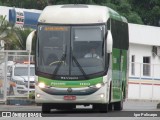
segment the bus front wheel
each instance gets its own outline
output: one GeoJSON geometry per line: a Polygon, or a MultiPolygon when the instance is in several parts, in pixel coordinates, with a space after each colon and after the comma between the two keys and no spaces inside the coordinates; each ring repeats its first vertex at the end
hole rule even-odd
{"type": "Polygon", "coordinates": [[[102,113],[107,113],[108,111],[108,104],[93,104],[93,110],[96,110],[97,112],[97,110],[102,113]]]}
{"type": "Polygon", "coordinates": [[[42,113],[49,113],[50,111],[50,105],[48,104],[42,104],[42,113]]]}

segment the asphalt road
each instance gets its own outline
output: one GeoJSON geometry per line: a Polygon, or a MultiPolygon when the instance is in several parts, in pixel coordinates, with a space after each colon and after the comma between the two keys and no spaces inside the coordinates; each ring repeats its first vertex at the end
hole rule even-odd
{"type": "MultiPolygon", "coordinates": [[[[43,117],[37,119],[44,119],[48,120],[53,119],[58,120],[67,119],[71,120],[76,118],[76,120],[82,120],[82,118],[85,120],[97,120],[98,117],[98,120],[107,120],[105,119],[110,120],[112,119],[117,120],[128,120],[127,118],[135,120],[160,120],[160,109],[157,109],[157,103],[159,102],[141,101],[127,101],[124,103],[124,107],[123,111],[110,111],[107,113],[99,113],[96,111],[92,111],[90,106],[86,108],[85,108],[82,106],[78,106],[76,110],[72,111],[62,111],[52,110],[50,114],[42,114],[43,117]],[[155,116],[154,118],[152,117],[155,116]],[[46,117],[48,118],[45,118],[46,117]]],[[[20,112],[24,112],[26,111],[30,113],[35,112],[40,113],[41,109],[41,106],[31,106],[9,105],[0,105],[0,111],[10,111],[14,112],[15,111],[20,112]]],[[[6,120],[5,119],[9,120],[10,119],[14,119],[18,120],[20,118],[13,118],[1,117],[0,120],[2,119],[6,120]]],[[[26,117],[25,119],[27,119],[26,117]]]]}

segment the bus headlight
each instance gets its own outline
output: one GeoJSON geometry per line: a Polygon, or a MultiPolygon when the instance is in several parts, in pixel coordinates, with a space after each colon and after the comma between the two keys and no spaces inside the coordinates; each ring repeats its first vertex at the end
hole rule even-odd
{"type": "Polygon", "coordinates": [[[104,98],[104,94],[100,94],[100,98],[104,98]]]}
{"type": "Polygon", "coordinates": [[[101,88],[103,86],[101,85],[103,84],[99,83],[94,86],[97,88],[101,88]]]}
{"type": "Polygon", "coordinates": [[[42,96],[40,94],[36,94],[36,97],[39,98],[42,96]]]}
{"type": "Polygon", "coordinates": [[[40,83],[37,85],[41,88],[45,88],[45,84],[44,83],[40,83]]]}
{"type": "Polygon", "coordinates": [[[104,86],[104,83],[97,83],[96,85],[90,86],[89,87],[93,88],[97,88],[98,89],[104,86]]]}

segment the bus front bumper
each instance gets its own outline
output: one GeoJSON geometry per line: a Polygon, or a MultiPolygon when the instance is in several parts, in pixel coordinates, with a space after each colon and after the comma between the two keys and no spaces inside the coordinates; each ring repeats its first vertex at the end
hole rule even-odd
{"type": "Polygon", "coordinates": [[[109,99],[109,94],[108,90],[107,85],[105,85],[92,94],[88,95],[52,95],[47,93],[43,91],[37,86],[35,86],[36,93],[35,94],[35,99],[36,103],[73,103],[77,104],[90,103],[108,103],[109,99]],[[65,99],[68,97],[70,99],[65,99]],[[75,99],[72,99],[73,98],[75,99]]]}

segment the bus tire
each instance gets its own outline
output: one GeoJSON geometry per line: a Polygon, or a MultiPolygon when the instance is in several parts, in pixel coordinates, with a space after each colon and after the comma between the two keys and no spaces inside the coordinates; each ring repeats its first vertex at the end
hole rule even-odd
{"type": "Polygon", "coordinates": [[[48,104],[42,104],[42,113],[50,113],[50,105],[48,104]]]}
{"type": "Polygon", "coordinates": [[[102,113],[107,113],[108,111],[108,104],[93,104],[93,110],[98,111],[102,113]]]}
{"type": "Polygon", "coordinates": [[[108,106],[108,110],[110,111],[114,110],[111,108],[113,108],[113,104],[111,102],[108,106]]]}

